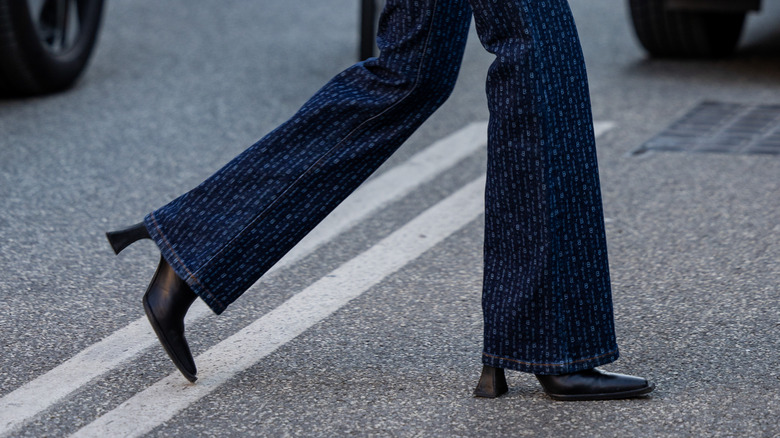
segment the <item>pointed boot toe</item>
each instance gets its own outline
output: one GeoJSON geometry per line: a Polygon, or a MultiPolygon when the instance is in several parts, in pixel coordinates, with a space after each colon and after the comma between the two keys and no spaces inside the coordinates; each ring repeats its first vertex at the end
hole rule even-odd
{"type": "Polygon", "coordinates": [[[644,378],[614,373],[605,372],[594,368],[569,374],[555,375],[536,375],[544,390],[550,397],[557,400],[570,401],[593,400],[606,400],[632,398],[647,394],[654,390],[655,385],[644,378]]]}
{"type": "Polygon", "coordinates": [[[184,318],[189,308],[197,296],[184,281],[179,278],[167,262],[162,257],[156,272],[143,298],[143,303],[146,314],[162,346],[180,372],[191,382],[195,382],[197,371],[192,355],[184,334],[184,318]]]}

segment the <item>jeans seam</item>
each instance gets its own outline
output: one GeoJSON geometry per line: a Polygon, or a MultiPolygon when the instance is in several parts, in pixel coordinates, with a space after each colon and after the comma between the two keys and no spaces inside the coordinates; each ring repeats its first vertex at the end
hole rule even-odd
{"type": "MultiPolygon", "coordinates": [[[[428,28],[425,43],[421,52],[421,58],[419,63],[415,82],[410,90],[403,96],[394,103],[379,113],[365,120],[347,134],[335,145],[327,151],[314,163],[307,169],[281,193],[277,197],[246,226],[242,229],[213,256],[203,263],[203,265],[195,272],[199,272],[209,266],[213,260],[220,256],[231,244],[242,236],[246,230],[250,228],[261,219],[289,192],[296,187],[298,183],[314,169],[318,167],[325,159],[329,157],[345,142],[355,133],[369,123],[380,117],[396,107],[407,99],[418,88],[421,78],[421,72],[426,58],[426,54],[433,31],[433,26],[436,16],[436,8],[439,0],[434,0],[431,19],[428,28]]],[[[196,274],[191,274],[194,279],[196,274]]]]}
{"type": "Polygon", "coordinates": [[[600,355],[578,360],[558,364],[554,363],[542,363],[522,361],[514,359],[493,355],[483,351],[483,355],[490,358],[509,361],[512,362],[530,366],[539,366],[562,367],[568,366],[574,364],[585,362],[598,359],[615,354],[619,350],[616,348],[609,352],[600,355]]]}

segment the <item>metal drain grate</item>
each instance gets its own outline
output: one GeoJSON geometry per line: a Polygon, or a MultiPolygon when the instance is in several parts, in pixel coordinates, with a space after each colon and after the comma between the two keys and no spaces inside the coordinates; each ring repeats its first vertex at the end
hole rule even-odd
{"type": "Polygon", "coordinates": [[[748,105],[717,102],[703,102],[664,131],[641,146],[634,154],[639,154],[650,151],[669,151],[706,152],[740,154],[773,154],[780,155],[780,105],[748,105]]]}

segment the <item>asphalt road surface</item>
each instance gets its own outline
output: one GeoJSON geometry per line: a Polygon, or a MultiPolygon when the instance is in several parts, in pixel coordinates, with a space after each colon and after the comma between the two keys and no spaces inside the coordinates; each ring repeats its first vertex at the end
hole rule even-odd
{"type": "Polygon", "coordinates": [[[509,372],[510,393],[493,401],[470,396],[481,369],[481,183],[485,166],[485,73],[491,59],[472,34],[457,87],[452,97],[378,173],[300,246],[219,318],[198,305],[189,313],[188,332],[201,380],[191,386],[178,374],[160,348],[144,318],[140,299],[158,261],[152,243],[138,243],[116,258],[102,233],[131,223],[195,185],[286,118],[331,77],[356,60],[358,3],[346,0],[294,3],[283,1],[109,1],[99,46],[87,73],[73,90],[53,96],[0,102],[0,436],[251,436],[780,436],[780,155],[656,152],[632,154],[648,140],[703,101],[780,104],[780,5],[767,1],[765,12],[751,17],[738,54],[720,61],[661,61],[648,59],[635,41],[623,2],[614,0],[572,0],[588,64],[596,123],[621,360],[604,369],[649,376],[658,389],[644,399],[579,403],[556,402],[546,397],[532,375],[509,372]]]}

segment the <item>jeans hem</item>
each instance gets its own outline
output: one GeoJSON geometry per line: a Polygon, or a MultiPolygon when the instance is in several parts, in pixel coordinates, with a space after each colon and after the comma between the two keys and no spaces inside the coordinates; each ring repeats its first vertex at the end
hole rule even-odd
{"type": "Polygon", "coordinates": [[[619,357],[619,351],[617,345],[608,352],[595,356],[580,359],[576,359],[559,362],[544,363],[522,360],[494,355],[487,352],[483,352],[482,357],[483,364],[497,368],[504,368],[529,373],[545,375],[557,375],[571,373],[588,369],[616,361],[619,357]]]}
{"type": "Polygon", "coordinates": [[[207,287],[203,285],[178,255],[160,227],[155,218],[154,213],[150,213],[144,218],[144,222],[151,238],[157,245],[160,251],[161,255],[172,268],[179,278],[183,279],[190,287],[208,306],[217,315],[221,314],[227,307],[217,296],[209,291],[207,287]]]}

